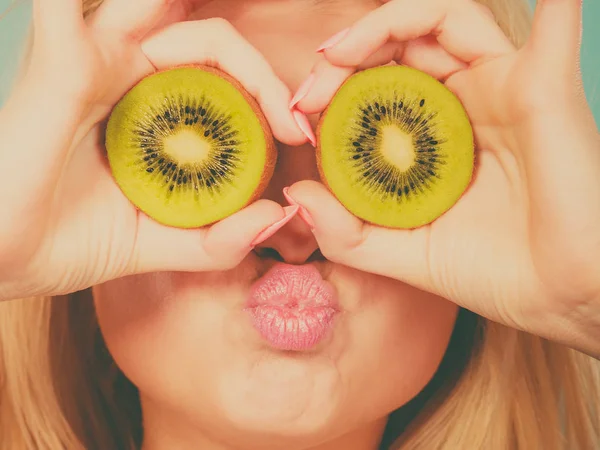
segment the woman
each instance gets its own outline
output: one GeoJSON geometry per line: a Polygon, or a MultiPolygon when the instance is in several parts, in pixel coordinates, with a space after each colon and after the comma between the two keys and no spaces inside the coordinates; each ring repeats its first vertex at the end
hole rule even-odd
{"type": "MultiPolygon", "coordinates": [[[[600,443],[598,357],[600,353],[600,228],[600,142],[594,120],[580,90],[578,63],[581,4],[568,0],[543,1],[537,9],[530,36],[528,8],[521,1],[413,0],[244,0],[50,1],[34,1],[34,40],[26,71],[0,114],[0,164],[8,169],[0,181],[0,300],[0,381],[0,448],[5,449],[391,449],[593,449],[600,443]],[[178,230],[160,226],[135,210],[114,184],[102,153],[102,125],[112,106],[137,80],[155,70],[192,62],[215,64],[234,76],[257,98],[279,143],[279,163],[264,198],[221,222],[202,230],[178,230]],[[413,66],[440,78],[462,100],[474,126],[478,161],[475,181],[457,205],[431,225],[409,232],[371,228],[350,215],[318,181],[313,148],[315,121],[341,83],[354,71],[392,61],[413,66]],[[290,295],[299,279],[332,308],[332,321],[313,339],[251,318],[247,301],[259,292],[268,299],[274,283],[290,295]]],[[[300,311],[290,306],[285,312],[301,323],[300,311]]]]}

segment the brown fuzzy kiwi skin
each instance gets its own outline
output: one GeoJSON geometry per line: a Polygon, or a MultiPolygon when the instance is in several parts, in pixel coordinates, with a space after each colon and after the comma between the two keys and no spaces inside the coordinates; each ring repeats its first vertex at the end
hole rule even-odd
{"type": "MultiPolygon", "coordinates": [[[[321,114],[320,114],[316,129],[316,135],[317,145],[315,150],[316,154],[316,160],[318,172],[321,180],[324,185],[334,197],[336,197],[335,193],[328,183],[322,166],[321,157],[322,152],[321,143],[322,126],[329,109],[328,105],[321,114]]],[[[452,205],[437,218],[428,223],[410,228],[402,228],[406,230],[417,229],[431,224],[443,216],[447,211],[451,209],[453,205],[452,205]]],[[[362,218],[358,218],[367,224],[380,228],[397,229],[397,228],[387,226],[372,222],[362,218]]],[[[467,187],[463,193],[463,195],[466,193],[474,179],[474,175],[475,170],[473,170],[467,187]]],[[[332,98],[333,99],[339,92],[344,85],[354,76],[352,74],[338,89],[332,98]]],[[[476,158],[474,162],[474,167],[477,162],[476,158]]],[[[347,209],[343,204],[341,205],[347,209]]]]}
{"type": "MultiPolygon", "coordinates": [[[[191,68],[205,71],[216,75],[226,80],[236,88],[250,105],[258,119],[263,130],[266,144],[266,158],[264,168],[261,177],[260,183],[246,203],[241,209],[245,208],[260,198],[268,186],[273,175],[277,161],[278,154],[271,128],[260,106],[256,100],[242,85],[239,81],[227,73],[214,67],[200,64],[184,64],[158,70],[149,74],[142,79],[161,73],[183,68],[191,68]]],[[[215,222],[204,224],[203,227],[212,225],[215,222]]]]}

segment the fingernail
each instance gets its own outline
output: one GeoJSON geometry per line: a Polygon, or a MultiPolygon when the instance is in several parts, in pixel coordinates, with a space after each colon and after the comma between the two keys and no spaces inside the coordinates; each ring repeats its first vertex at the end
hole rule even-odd
{"type": "Polygon", "coordinates": [[[314,148],[316,145],[316,138],[308,119],[305,114],[302,113],[296,109],[293,109],[292,112],[294,118],[297,124],[300,129],[305,135],[309,140],[314,148]]]}
{"type": "Polygon", "coordinates": [[[337,33],[323,43],[316,51],[318,53],[328,49],[334,46],[342,40],[348,33],[350,29],[351,28],[347,28],[337,33]]]}
{"type": "Polygon", "coordinates": [[[299,209],[299,205],[291,205],[293,206],[284,207],[285,217],[273,224],[269,226],[259,233],[252,242],[251,245],[253,247],[263,242],[272,236],[285,225],[295,216],[299,209]]]}
{"type": "Polygon", "coordinates": [[[303,221],[307,224],[313,232],[315,228],[315,223],[310,214],[306,208],[296,202],[289,194],[289,187],[283,188],[283,193],[286,200],[292,205],[298,206],[299,208],[298,214],[303,221]]]}
{"type": "Polygon", "coordinates": [[[295,105],[301,101],[308,93],[315,79],[315,74],[311,73],[304,82],[300,85],[292,99],[289,105],[289,109],[293,109],[295,105]]]}

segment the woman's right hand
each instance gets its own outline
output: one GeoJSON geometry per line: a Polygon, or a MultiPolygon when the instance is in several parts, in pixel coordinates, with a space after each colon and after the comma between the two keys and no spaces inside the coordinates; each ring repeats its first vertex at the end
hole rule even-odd
{"type": "Polygon", "coordinates": [[[158,224],[136,209],[120,191],[113,179],[104,154],[101,124],[117,101],[141,78],[157,70],[188,63],[202,63],[216,65],[233,76],[257,99],[277,140],[297,146],[307,139],[296,122],[299,118],[288,109],[291,94],[262,56],[223,19],[182,22],[199,0],[106,0],[94,14],[84,22],[80,0],[34,0],[34,43],[27,71],[0,113],[0,165],[5,171],[0,180],[0,300],[37,295],[56,295],[74,292],[115,278],[139,273],[161,271],[201,271],[222,270],[236,266],[257,243],[286,222],[297,212],[296,208],[283,208],[275,202],[261,200],[210,227],[194,230],[175,229],[158,224]]]}

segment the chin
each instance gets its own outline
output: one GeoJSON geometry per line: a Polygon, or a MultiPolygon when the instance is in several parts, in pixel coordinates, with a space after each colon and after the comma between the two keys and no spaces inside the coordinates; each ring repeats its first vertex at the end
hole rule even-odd
{"type": "Polygon", "coordinates": [[[215,395],[220,399],[219,406],[233,429],[273,436],[290,437],[317,436],[327,431],[340,413],[337,409],[342,393],[339,386],[342,381],[332,362],[308,362],[298,356],[275,353],[253,361],[246,372],[231,372],[224,375],[217,388],[215,395]]]}

